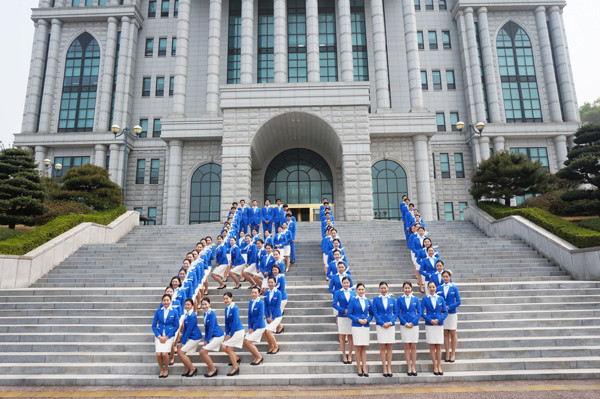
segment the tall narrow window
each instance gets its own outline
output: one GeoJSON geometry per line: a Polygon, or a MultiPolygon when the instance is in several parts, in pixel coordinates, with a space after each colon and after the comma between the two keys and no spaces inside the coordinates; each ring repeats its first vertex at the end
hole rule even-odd
{"type": "Polygon", "coordinates": [[[175,79],[172,75],[169,80],[169,96],[173,96],[174,92],[174,83],[175,79]]]}
{"type": "Polygon", "coordinates": [[[448,153],[441,153],[440,156],[440,164],[441,174],[442,178],[451,178],[450,171],[449,157],[448,153]]]}
{"type": "Polygon", "coordinates": [[[425,0],[426,11],[427,10],[434,10],[433,0],[425,0]]]}
{"type": "Polygon", "coordinates": [[[475,29],[477,33],[476,37],[477,41],[478,58],[482,87],[481,87],[483,95],[485,112],[486,117],[486,121],[489,122],[489,112],[487,92],[486,84],[486,80],[484,71],[482,54],[480,37],[478,28],[478,24],[476,21],[475,25],[475,29]]]}
{"type": "Polygon", "coordinates": [[[421,76],[422,90],[428,90],[427,72],[425,71],[421,71],[421,76]]]}
{"type": "Polygon", "coordinates": [[[158,55],[159,56],[166,56],[167,48],[167,38],[159,38],[158,55]]]}
{"type": "Polygon", "coordinates": [[[419,0],[414,0],[414,7],[416,11],[421,10],[421,1],[419,0]]]}
{"type": "Polygon", "coordinates": [[[417,31],[418,44],[418,48],[419,50],[423,50],[425,48],[424,41],[423,31],[417,31]]]}
{"type": "Polygon", "coordinates": [[[447,1],[445,0],[439,0],[439,10],[446,10],[447,8],[447,1]]]}
{"type": "Polygon", "coordinates": [[[80,0],[72,0],[72,7],[79,7],[80,5],[80,0]]]}
{"type": "Polygon", "coordinates": [[[458,129],[456,126],[456,125],[459,121],[459,116],[458,112],[450,112],[450,119],[451,127],[452,131],[458,131],[458,129]]]}
{"type": "Polygon", "coordinates": [[[437,131],[441,132],[446,130],[445,121],[445,116],[443,112],[441,113],[436,113],[436,119],[437,131]]]}
{"type": "Polygon", "coordinates": [[[307,3],[303,0],[288,0],[287,4],[288,8],[288,78],[289,82],[307,82],[307,59],[306,36],[306,14],[305,5],[307,3]]]}
{"type": "Polygon", "coordinates": [[[320,81],[338,81],[337,58],[336,25],[335,4],[334,0],[324,0],[319,2],[318,16],[319,20],[319,34],[320,68],[320,81]]]}
{"type": "Polygon", "coordinates": [[[447,89],[450,90],[456,90],[455,75],[453,70],[447,70],[446,73],[446,77],[447,89]]]}
{"type": "Polygon", "coordinates": [[[170,1],[168,0],[162,0],[161,7],[161,17],[168,17],[169,15],[170,1]]]}
{"type": "Polygon", "coordinates": [[[93,6],[93,0],[86,0],[85,2],[85,6],[93,6]]]}
{"type": "Polygon", "coordinates": [[[148,3],[148,18],[152,18],[156,17],[156,12],[157,4],[156,0],[150,0],[148,3]]]}
{"type": "Polygon", "coordinates": [[[445,220],[448,221],[452,221],[454,220],[453,203],[451,202],[445,202],[444,205],[444,210],[445,220]]]}
{"type": "Polygon", "coordinates": [[[442,35],[443,49],[450,49],[452,48],[451,41],[450,31],[442,31],[442,35]]]}
{"type": "Polygon", "coordinates": [[[146,39],[145,48],[145,56],[153,56],[154,43],[154,39],[152,38],[148,38],[146,39]]]}
{"type": "Polygon", "coordinates": [[[173,15],[174,17],[178,17],[179,1],[180,0],[174,0],[174,11],[173,15]]]}
{"type": "Polygon", "coordinates": [[[229,5],[228,45],[227,66],[227,83],[230,84],[240,83],[241,53],[241,0],[230,0],[229,5]]]}
{"type": "Polygon", "coordinates": [[[432,75],[433,89],[436,90],[442,90],[441,73],[440,71],[432,71],[432,75]]]}
{"type": "Polygon", "coordinates": [[[138,137],[141,138],[147,138],[148,126],[148,119],[140,119],[140,127],[143,129],[138,137]]]}
{"type": "Polygon", "coordinates": [[[542,117],[532,47],[529,37],[519,25],[511,21],[506,24],[500,31],[497,38],[497,48],[506,117],[507,122],[511,123],[524,122],[542,122],[542,117]]]}
{"type": "Polygon", "coordinates": [[[274,16],[273,1],[265,0],[258,0],[258,45],[257,68],[257,83],[268,83],[274,81],[274,16]]]}
{"type": "Polygon", "coordinates": [[[111,101],[110,122],[109,126],[113,125],[114,114],[114,110],[116,95],[116,90],[118,71],[118,62],[120,53],[120,49],[121,31],[119,31],[117,37],[116,49],[115,58],[115,62],[113,72],[112,94],[111,101]]]}
{"type": "Polygon", "coordinates": [[[429,49],[436,50],[438,49],[437,34],[437,32],[435,31],[428,31],[429,49]]]}
{"type": "Polygon", "coordinates": [[[400,220],[401,217],[399,205],[403,194],[407,194],[407,177],[404,169],[397,163],[391,160],[381,160],[373,165],[371,169],[372,175],[373,206],[374,216],[375,219],[385,219],[400,220]]]}
{"type": "Polygon", "coordinates": [[[192,175],[190,191],[190,210],[189,223],[194,224],[218,221],[220,214],[221,190],[221,166],[217,164],[211,163],[200,166],[192,175]]]}
{"type": "Polygon", "coordinates": [[[58,128],[58,132],[88,132],[93,130],[97,91],[97,86],[100,58],[100,48],[96,40],[88,33],[82,33],[71,45],[67,53],[58,128]]]}
{"type": "Polygon", "coordinates": [[[437,173],[436,166],[435,155],[436,154],[432,153],[432,167],[433,175],[434,179],[438,177],[436,175],[437,173]]]}
{"type": "Polygon", "coordinates": [[[365,19],[364,0],[350,0],[351,10],[351,24],[352,38],[353,58],[354,80],[357,81],[369,81],[367,48],[366,31],[365,19]]]}
{"type": "Polygon", "coordinates": [[[155,96],[159,97],[164,96],[164,77],[157,77],[156,80],[155,92],[155,96]]]}
{"type": "Polygon", "coordinates": [[[161,121],[159,118],[155,118],[153,122],[153,132],[152,136],[153,138],[157,138],[161,136],[161,129],[162,129],[161,125],[161,121]]]}
{"type": "Polygon", "coordinates": [[[136,174],[136,184],[144,184],[145,172],[145,160],[143,159],[138,159],[137,161],[136,174]]]}
{"type": "Polygon", "coordinates": [[[177,38],[175,37],[172,38],[171,49],[171,55],[174,56],[176,55],[177,43],[177,38]]]}
{"type": "Polygon", "coordinates": [[[459,202],[459,208],[460,220],[464,220],[464,210],[468,205],[468,203],[466,202],[459,202]]]}
{"type": "Polygon", "coordinates": [[[158,184],[159,180],[160,160],[158,159],[151,159],[151,163],[150,176],[149,184],[158,184]]]}
{"type": "Polygon", "coordinates": [[[156,225],[157,212],[157,208],[155,207],[148,207],[148,217],[152,220],[148,221],[148,225],[156,225]]]}
{"type": "Polygon", "coordinates": [[[456,178],[464,178],[465,176],[464,168],[463,155],[462,153],[456,153],[454,154],[455,166],[456,178]]]}
{"type": "Polygon", "coordinates": [[[144,77],[143,80],[142,96],[145,97],[146,97],[150,96],[151,86],[151,77],[144,77]]]}

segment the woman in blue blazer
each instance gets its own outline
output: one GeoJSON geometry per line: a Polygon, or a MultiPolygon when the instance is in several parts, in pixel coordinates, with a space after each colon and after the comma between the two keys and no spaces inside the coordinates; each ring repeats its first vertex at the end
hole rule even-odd
{"type": "Polygon", "coordinates": [[[437,287],[437,294],[443,297],[448,310],[448,315],[444,322],[444,337],[445,359],[446,362],[454,363],[457,344],[457,309],[461,304],[461,299],[458,288],[451,282],[451,272],[447,270],[442,271],[443,284],[437,287]]]}
{"type": "Polygon", "coordinates": [[[281,322],[282,318],[281,308],[282,294],[275,286],[276,284],[276,278],[272,276],[268,278],[268,285],[269,289],[264,293],[265,312],[265,316],[267,324],[264,334],[265,339],[269,346],[269,350],[266,354],[276,354],[280,350],[273,333],[276,332],[277,328],[281,322]]]}
{"type": "Polygon", "coordinates": [[[366,348],[369,344],[370,326],[369,324],[373,317],[373,313],[371,301],[365,295],[365,285],[359,282],[356,287],[356,296],[350,299],[348,310],[348,316],[352,321],[352,334],[355,347],[355,354],[357,365],[357,371],[359,376],[369,377],[366,368],[366,348]]]}
{"type": "Polygon", "coordinates": [[[404,295],[398,298],[396,304],[397,313],[401,326],[401,337],[404,344],[405,359],[407,364],[407,376],[417,376],[416,367],[415,369],[417,352],[416,347],[419,337],[419,321],[422,315],[422,309],[418,298],[413,295],[411,282],[404,282],[403,287],[404,295]]]}
{"type": "MultiPolygon", "coordinates": [[[[275,288],[282,294],[281,307],[281,313],[283,317],[283,315],[286,305],[288,301],[288,295],[286,289],[286,282],[285,275],[281,273],[281,266],[275,264],[272,268],[272,273],[276,280],[275,288]]],[[[276,329],[275,334],[280,334],[284,332],[284,327],[281,322],[276,329]]]]}
{"type": "Polygon", "coordinates": [[[352,334],[352,321],[348,316],[348,308],[350,300],[357,293],[353,290],[351,280],[348,276],[342,277],[342,288],[334,292],[332,306],[337,312],[337,322],[340,346],[342,353],[342,362],[345,364],[351,364],[352,362],[353,343],[352,334]],[[346,339],[348,342],[348,353],[346,356],[346,339]]]}
{"type": "Polygon", "coordinates": [[[227,287],[224,282],[225,278],[228,274],[229,259],[227,257],[227,251],[228,247],[225,243],[223,238],[220,234],[217,238],[218,245],[215,252],[216,262],[216,266],[212,271],[211,276],[219,285],[218,289],[223,289],[227,287]]]}
{"type": "Polygon", "coordinates": [[[171,306],[172,299],[169,294],[162,295],[162,307],[156,310],[153,321],[152,327],[155,337],[155,342],[156,360],[161,370],[158,378],[167,378],[169,374],[168,370],[169,360],[169,354],[173,344],[174,338],[179,326],[179,312],[171,306]]]}
{"type": "MultiPolygon", "coordinates": [[[[234,289],[240,289],[241,285],[238,275],[241,277],[246,261],[243,256],[239,245],[237,245],[235,239],[232,237],[230,240],[230,245],[231,247],[230,252],[229,271],[229,275],[234,281],[236,285],[235,285],[234,289]]],[[[245,244],[245,237],[244,242],[245,244]]]]}
{"type": "Polygon", "coordinates": [[[187,353],[192,352],[197,348],[200,343],[202,338],[202,334],[198,326],[197,314],[193,310],[193,299],[186,299],[184,307],[185,313],[183,314],[182,327],[180,341],[178,345],[178,355],[185,367],[185,373],[181,376],[188,377],[194,377],[197,373],[197,368],[194,367],[187,353]]]}
{"type": "MultiPolygon", "coordinates": [[[[263,232],[269,231],[270,232],[272,231],[273,213],[273,209],[270,205],[270,202],[267,198],[264,202],[264,206],[261,211],[262,222],[263,226],[263,232]]],[[[266,234],[265,237],[266,239],[266,234]]]]}
{"type": "Polygon", "coordinates": [[[435,255],[434,248],[430,247],[427,250],[427,257],[422,260],[419,272],[425,279],[426,282],[432,281],[432,274],[434,274],[436,270],[435,265],[438,259],[435,255]]]}
{"type": "Polygon", "coordinates": [[[380,356],[382,363],[384,377],[392,377],[391,365],[393,352],[392,347],[395,342],[395,321],[397,317],[394,298],[388,292],[389,288],[387,282],[379,282],[380,295],[373,298],[373,314],[376,321],[377,339],[380,345],[380,356]]]}
{"type": "Polygon", "coordinates": [[[233,368],[226,376],[234,376],[239,374],[239,358],[235,352],[235,348],[242,348],[245,332],[239,316],[239,309],[233,301],[233,296],[231,292],[224,293],[225,315],[225,338],[221,347],[224,352],[228,354],[231,364],[233,368]]]}
{"type": "Polygon", "coordinates": [[[443,342],[443,329],[444,319],[447,317],[448,313],[443,297],[436,294],[436,286],[434,282],[430,281],[427,286],[429,294],[421,299],[421,304],[423,311],[423,317],[426,323],[426,340],[430,347],[430,354],[434,367],[434,375],[443,375],[441,368],[441,345],[443,342]]]}
{"type": "Polygon", "coordinates": [[[219,325],[218,325],[216,313],[211,308],[211,303],[209,298],[205,297],[202,301],[201,305],[204,312],[205,343],[199,354],[202,359],[209,368],[208,373],[203,375],[207,378],[213,377],[218,374],[218,370],[216,369],[212,360],[209,354],[209,351],[219,351],[225,338],[224,333],[219,325]]]}
{"type": "Polygon", "coordinates": [[[251,299],[248,305],[248,332],[245,336],[243,346],[255,357],[251,363],[252,367],[263,363],[263,358],[254,344],[260,342],[266,327],[266,324],[264,318],[265,304],[260,298],[260,288],[255,286],[251,290],[251,299]]]}
{"type": "Polygon", "coordinates": [[[350,281],[350,285],[353,285],[352,280],[350,274],[346,270],[346,266],[343,261],[340,260],[337,264],[337,273],[331,276],[329,287],[329,291],[333,295],[343,287],[342,280],[344,277],[348,277],[350,281]]]}

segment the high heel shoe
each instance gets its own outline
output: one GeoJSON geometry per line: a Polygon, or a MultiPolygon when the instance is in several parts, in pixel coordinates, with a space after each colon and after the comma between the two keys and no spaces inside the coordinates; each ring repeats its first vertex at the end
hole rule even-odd
{"type": "Polygon", "coordinates": [[[187,375],[184,376],[187,377],[195,377],[193,376],[197,375],[198,370],[197,368],[193,371],[195,372],[189,373],[189,371],[187,375]]]}
{"type": "Polygon", "coordinates": [[[189,370],[185,373],[180,375],[183,377],[187,377],[189,373],[191,370],[189,370]]]}
{"type": "Polygon", "coordinates": [[[262,363],[263,363],[264,358],[261,358],[258,362],[254,362],[254,361],[249,364],[252,366],[257,366],[261,364],[262,363]]]}
{"type": "MultiPolygon", "coordinates": [[[[237,360],[238,366],[240,364],[241,360],[238,356],[237,360]]],[[[227,364],[230,366],[233,366],[233,364],[231,363],[227,364]]]]}
{"type": "Polygon", "coordinates": [[[236,370],[231,372],[226,375],[228,376],[234,376],[239,374],[239,366],[236,370]]]}
{"type": "Polygon", "coordinates": [[[210,378],[214,377],[218,375],[218,370],[215,370],[215,372],[211,374],[206,373],[205,375],[204,373],[204,377],[209,378],[210,378]]]}
{"type": "Polygon", "coordinates": [[[241,288],[241,284],[239,285],[234,287],[234,289],[237,289],[241,288]]]}

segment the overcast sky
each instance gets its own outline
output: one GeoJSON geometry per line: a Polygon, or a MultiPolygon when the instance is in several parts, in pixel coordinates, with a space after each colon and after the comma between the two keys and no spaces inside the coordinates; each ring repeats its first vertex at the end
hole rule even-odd
{"type": "MultiPolygon", "coordinates": [[[[33,23],[30,19],[31,9],[38,6],[38,0],[25,0],[11,1],[3,0],[3,21],[0,25],[0,54],[4,54],[4,60],[0,65],[0,69],[3,80],[0,84],[0,119],[3,123],[0,133],[0,140],[6,145],[13,142],[13,134],[20,131],[27,82],[34,28],[33,23]]],[[[591,102],[600,96],[600,79],[599,75],[600,55],[598,48],[598,42],[600,38],[600,0],[568,0],[568,5],[565,10],[564,15],[578,99],[580,105],[586,102],[591,102]]]]}

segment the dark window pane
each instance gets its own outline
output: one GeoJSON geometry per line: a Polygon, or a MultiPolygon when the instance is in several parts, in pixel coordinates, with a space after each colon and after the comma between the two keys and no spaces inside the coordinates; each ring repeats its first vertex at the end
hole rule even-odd
{"type": "Polygon", "coordinates": [[[407,194],[407,185],[406,174],[403,168],[395,162],[390,160],[383,160],[376,163],[372,166],[373,210],[375,219],[393,219],[400,220],[400,215],[399,208],[402,195],[407,194]]]}

